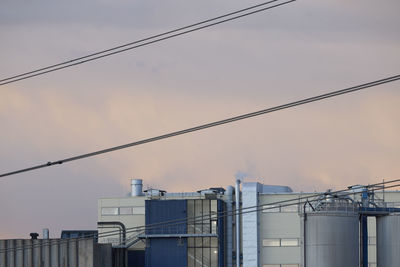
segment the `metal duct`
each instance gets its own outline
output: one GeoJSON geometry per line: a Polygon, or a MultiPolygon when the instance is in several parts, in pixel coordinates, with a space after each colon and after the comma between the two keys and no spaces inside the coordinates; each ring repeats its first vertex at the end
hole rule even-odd
{"type": "Polygon", "coordinates": [[[236,266],[239,267],[240,267],[240,213],[239,215],[240,209],[240,180],[238,179],[236,180],[235,191],[235,205],[236,211],[235,209],[236,219],[236,266]]]}
{"type": "Polygon", "coordinates": [[[233,193],[234,189],[233,186],[228,186],[226,189],[225,194],[227,197],[226,201],[227,205],[227,215],[228,213],[227,220],[227,225],[226,229],[227,233],[227,267],[233,267],[233,212],[232,214],[233,208],[233,193]]]}

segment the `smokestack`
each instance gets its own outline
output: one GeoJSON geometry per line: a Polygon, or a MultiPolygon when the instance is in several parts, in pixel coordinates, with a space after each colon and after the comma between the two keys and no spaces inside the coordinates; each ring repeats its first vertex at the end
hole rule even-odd
{"type": "Polygon", "coordinates": [[[132,197],[137,196],[143,196],[142,187],[143,187],[142,180],[143,179],[131,179],[131,195],[132,197]]]}

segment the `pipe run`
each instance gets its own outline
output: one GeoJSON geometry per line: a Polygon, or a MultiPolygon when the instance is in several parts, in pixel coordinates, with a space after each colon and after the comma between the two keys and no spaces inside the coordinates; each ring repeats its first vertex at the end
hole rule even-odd
{"type": "Polygon", "coordinates": [[[120,240],[120,245],[123,245],[124,247],[126,240],[126,229],[125,225],[121,222],[117,221],[99,221],[101,222],[97,222],[98,228],[108,228],[105,226],[111,226],[111,228],[118,228],[119,226],[119,232],[120,232],[119,236],[120,240]],[[122,233],[122,237],[121,235],[122,233]]]}
{"type": "Polygon", "coordinates": [[[226,201],[227,205],[227,215],[228,213],[227,220],[227,225],[226,229],[227,235],[227,267],[233,267],[233,218],[234,216],[232,212],[233,210],[233,194],[234,190],[233,186],[228,186],[226,189],[225,194],[227,197],[226,201]]]}
{"type": "Polygon", "coordinates": [[[240,180],[238,179],[236,180],[235,191],[235,205],[236,211],[235,209],[236,219],[236,266],[239,267],[240,267],[240,180]]]}

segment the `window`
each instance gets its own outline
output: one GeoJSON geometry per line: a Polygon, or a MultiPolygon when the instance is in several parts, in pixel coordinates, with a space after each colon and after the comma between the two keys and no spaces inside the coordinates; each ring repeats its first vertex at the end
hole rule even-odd
{"type": "MultiPolygon", "coordinates": [[[[296,239],[281,239],[281,245],[282,247],[299,246],[299,241],[296,237],[296,239]]],[[[292,266],[287,266],[290,267],[292,266]]]]}
{"type": "MultiPolygon", "coordinates": [[[[201,199],[189,199],[187,202],[187,217],[188,215],[187,224],[188,234],[216,234],[218,231],[218,218],[217,213],[218,209],[217,200],[201,199]]],[[[200,237],[188,237],[188,255],[187,260],[188,262],[187,267],[198,267],[203,266],[214,267],[218,266],[218,237],[200,237]]]]}
{"type": "Polygon", "coordinates": [[[189,246],[188,251],[188,267],[194,267],[196,266],[195,261],[195,250],[194,248],[190,248],[189,246]]]}
{"type": "Polygon", "coordinates": [[[187,256],[188,263],[188,267],[206,266],[213,267],[218,267],[218,237],[188,237],[188,258],[187,256]]]}
{"type": "Polygon", "coordinates": [[[103,215],[118,215],[119,212],[117,207],[108,207],[106,208],[102,208],[101,213],[103,215]]]}
{"type": "Polygon", "coordinates": [[[119,210],[119,214],[122,215],[129,215],[133,214],[133,210],[132,207],[120,207],[119,210]]]}
{"type": "Polygon", "coordinates": [[[217,232],[217,222],[218,221],[214,220],[212,221],[211,222],[211,233],[216,234],[217,232]]]}
{"type": "Polygon", "coordinates": [[[263,239],[263,246],[270,247],[279,247],[280,245],[280,239],[263,239]]]}
{"type": "Polygon", "coordinates": [[[188,240],[188,259],[187,257],[189,267],[194,266],[203,266],[218,267],[218,247],[217,242],[212,241],[218,239],[215,237],[199,237],[193,238],[195,237],[189,237],[188,240]],[[211,243],[210,241],[211,238],[211,243]]]}
{"type": "Polygon", "coordinates": [[[297,238],[281,238],[283,239],[277,238],[269,238],[267,239],[263,239],[263,246],[266,247],[295,247],[299,246],[299,239],[297,238]]]}
{"type": "Polygon", "coordinates": [[[101,209],[101,215],[144,215],[145,213],[145,208],[143,207],[105,207],[101,209]]]}
{"type": "Polygon", "coordinates": [[[263,267],[299,267],[299,264],[264,264],[263,267]]]}

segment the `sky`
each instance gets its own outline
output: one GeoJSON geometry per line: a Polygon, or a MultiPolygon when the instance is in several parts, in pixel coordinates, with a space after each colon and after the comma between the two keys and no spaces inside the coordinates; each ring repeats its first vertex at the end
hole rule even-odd
{"type": "MultiPolygon", "coordinates": [[[[365,0],[299,0],[291,4],[190,34],[75,67],[0,87],[0,172],[3,173],[135,141],[194,126],[399,74],[400,64],[400,2],[396,0],[379,1],[365,0]]],[[[103,197],[124,197],[130,192],[130,178],[143,178],[145,188],[158,188],[173,192],[190,191],[234,184],[236,173],[245,174],[244,181],[256,181],[267,184],[288,185],[295,191],[321,191],[400,178],[400,104],[400,81],[363,91],[214,128],[61,165],[7,177],[0,178],[0,238],[28,238],[30,232],[41,232],[43,228],[49,228],[51,237],[59,237],[62,229],[95,229],[97,221],[97,199],[103,197]]],[[[166,0],[120,0],[20,1],[2,0],[0,11],[0,79],[122,44],[260,3],[256,1],[222,0],[216,1],[166,0]]]]}

